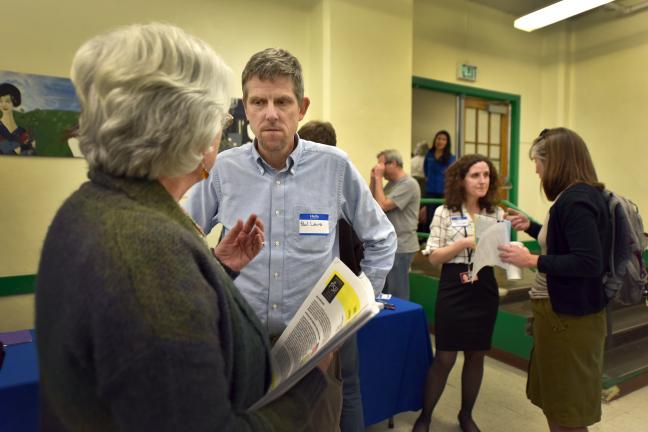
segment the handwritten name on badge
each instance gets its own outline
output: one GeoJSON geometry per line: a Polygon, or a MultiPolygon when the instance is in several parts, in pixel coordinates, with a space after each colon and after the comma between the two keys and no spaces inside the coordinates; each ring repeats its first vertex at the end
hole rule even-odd
{"type": "Polygon", "coordinates": [[[452,227],[465,227],[469,225],[469,220],[467,216],[453,216],[449,219],[451,219],[451,223],[452,227]]]}
{"type": "Polygon", "coordinates": [[[329,235],[329,214],[323,214],[303,213],[299,215],[299,235],[315,235],[324,236],[329,235]]]}

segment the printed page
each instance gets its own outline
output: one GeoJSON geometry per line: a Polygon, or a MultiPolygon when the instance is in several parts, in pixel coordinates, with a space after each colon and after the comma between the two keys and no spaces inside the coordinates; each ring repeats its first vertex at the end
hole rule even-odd
{"type": "Polygon", "coordinates": [[[475,277],[481,269],[486,266],[498,266],[506,270],[510,266],[500,260],[499,256],[498,245],[510,243],[510,238],[511,226],[510,221],[506,221],[482,224],[480,233],[477,225],[478,219],[476,220],[476,233],[479,232],[479,235],[476,248],[473,258],[473,263],[471,277],[473,281],[475,277]],[[484,228],[485,224],[488,227],[484,228]]]}
{"type": "Polygon", "coordinates": [[[323,359],[326,354],[336,349],[371,318],[379,312],[381,304],[375,302],[373,288],[367,277],[363,273],[359,278],[336,257],[315,285],[312,290],[272,349],[271,356],[273,363],[273,381],[269,392],[249,409],[258,409],[280,396],[302,378],[323,359]]]}

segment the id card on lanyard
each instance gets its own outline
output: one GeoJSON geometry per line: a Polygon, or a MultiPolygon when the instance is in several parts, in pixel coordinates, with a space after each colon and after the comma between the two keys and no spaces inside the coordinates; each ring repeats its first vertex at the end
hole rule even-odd
{"type": "MultiPolygon", "coordinates": [[[[459,228],[463,228],[464,237],[468,238],[468,232],[467,228],[470,223],[470,218],[464,215],[462,210],[461,216],[451,216],[451,223],[452,227],[459,228]]],[[[471,277],[472,255],[473,251],[469,248],[467,251],[467,255],[468,260],[467,267],[467,271],[459,273],[459,279],[462,284],[466,284],[471,283],[471,277]]],[[[476,274],[473,280],[477,280],[476,274]]]]}

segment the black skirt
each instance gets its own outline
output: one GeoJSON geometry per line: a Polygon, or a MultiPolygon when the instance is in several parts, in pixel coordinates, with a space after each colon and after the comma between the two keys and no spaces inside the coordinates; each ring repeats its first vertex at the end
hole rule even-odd
{"type": "Polygon", "coordinates": [[[478,280],[473,283],[462,284],[460,280],[460,273],[467,271],[467,265],[448,263],[443,265],[440,280],[435,313],[435,344],[437,350],[448,351],[484,351],[490,349],[492,336],[499,303],[498,287],[492,267],[484,267],[478,274],[478,280]]]}

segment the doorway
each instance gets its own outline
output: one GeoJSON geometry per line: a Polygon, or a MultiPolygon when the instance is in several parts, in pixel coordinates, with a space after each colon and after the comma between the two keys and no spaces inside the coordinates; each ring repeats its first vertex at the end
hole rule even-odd
{"type": "MultiPolygon", "coordinates": [[[[455,144],[452,149],[458,155],[480,153],[489,157],[497,167],[503,184],[502,197],[516,205],[518,198],[520,97],[516,95],[417,77],[413,77],[414,104],[418,104],[428,92],[434,99],[437,106],[434,110],[438,113],[445,113],[444,124],[448,124],[446,129],[454,133],[455,144]],[[454,112],[453,127],[450,127],[449,112],[454,112]]],[[[426,121],[413,109],[412,119],[413,145],[420,139],[421,131],[425,129],[418,123],[426,121]]],[[[433,135],[426,139],[432,139],[433,135]]]]}

